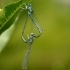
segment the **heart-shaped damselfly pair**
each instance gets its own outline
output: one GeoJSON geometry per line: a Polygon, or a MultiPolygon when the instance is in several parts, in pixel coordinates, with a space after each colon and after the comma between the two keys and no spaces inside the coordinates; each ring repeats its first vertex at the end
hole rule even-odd
{"type": "Polygon", "coordinates": [[[42,31],[38,24],[36,23],[32,16],[33,16],[34,12],[32,6],[32,4],[28,3],[28,5],[25,4],[25,8],[22,9],[27,10],[28,10],[27,17],[23,28],[22,35],[22,39],[24,42],[29,44],[29,47],[27,51],[26,52],[25,57],[24,55],[24,60],[22,62],[22,68],[23,70],[27,70],[29,59],[30,54],[32,47],[32,45],[34,38],[39,38],[37,37],[41,36],[42,31]],[[28,38],[27,41],[24,37],[24,33],[27,25],[28,18],[29,16],[32,22],[36,27],[39,33],[40,34],[36,35],[32,32],[32,33],[29,34],[31,35],[26,37],[28,38]]]}

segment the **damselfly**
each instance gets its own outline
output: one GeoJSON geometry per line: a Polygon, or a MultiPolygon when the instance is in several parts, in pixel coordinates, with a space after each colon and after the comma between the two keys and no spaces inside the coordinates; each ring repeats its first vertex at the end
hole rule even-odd
{"type": "Polygon", "coordinates": [[[26,19],[23,29],[22,34],[22,38],[25,43],[29,43],[29,47],[24,57],[23,63],[22,64],[22,68],[23,70],[27,70],[28,63],[30,54],[32,47],[33,39],[35,38],[39,38],[37,37],[41,36],[42,31],[38,25],[34,20],[32,16],[34,13],[33,9],[32,8],[32,4],[28,4],[27,6],[25,3],[25,8],[22,9],[27,10],[28,10],[27,18],[26,19]],[[40,34],[36,35],[33,33],[30,34],[30,36],[26,36],[29,38],[28,39],[27,41],[24,37],[24,32],[27,24],[28,16],[29,16],[31,20],[36,27],[39,32],[39,33],[40,34]]]}

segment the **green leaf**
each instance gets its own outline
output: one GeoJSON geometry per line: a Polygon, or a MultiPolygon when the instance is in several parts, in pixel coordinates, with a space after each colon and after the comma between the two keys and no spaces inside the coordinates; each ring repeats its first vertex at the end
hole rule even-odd
{"type": "Polygon", "coordinates": [[[15,23],[17,22],[18,18],[19,17],[17,17],[13,24],[14,25],[12,25],[6,30],[1,34],[0,39],[0,54],[2,51],[5,47],[11,36],[15,28],[15,23]]]}
{"type": "Polygon", "coordinates": [[[11,36],[13,31],[14,31],[15,25],[14,23],[13,25],[1,34],[0,39],[0,53],[1,53],[3,49],[4,49],[11,36]]]}
{"type": "Polygon", "coordinates": [[[28,0],[19,0],[19,1],[11,3],[6,6],[2,9],[0,9],[0,34],[10,27],[13,23],[19,14],[21,9],[21,7],[25,7],[24,2],[26,4],[30,1],[28,0]]]}

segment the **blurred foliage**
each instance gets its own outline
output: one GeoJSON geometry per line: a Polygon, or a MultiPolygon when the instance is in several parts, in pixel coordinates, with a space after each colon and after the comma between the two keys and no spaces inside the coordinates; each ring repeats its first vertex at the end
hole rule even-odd
{"type": "MultiPolygon", "coordinates": [[[[33,44],[32,50],[30,58],[28,70],[70,70],[70,17],[69,19],[70,15],[70,4],[69,0],[34,0],[31,2],[33,6],[33,8],[38,19],[41,25],[44,30],[44,31],[41,37],[37,39],[36,38],[33,44]]],[[[23,42],[21,38],[22,28],[23,30],[23,25],[25,21],[26,15],[27,14],[25,11],[21,13],[17,24],[16,25],[15,29],[12,36],[11,37],[10,41],[8,43],[3,51],[1,52],[0,57],[0,70],[22,70],[21,64],[23,59],[24,54],[28,47],[27,47],[28,45],[23,42]]],[[[10,2],[17,1],[15,0],[0,0],[1,6],[0,5],[1,9],[2,7],[10,2]]]]}

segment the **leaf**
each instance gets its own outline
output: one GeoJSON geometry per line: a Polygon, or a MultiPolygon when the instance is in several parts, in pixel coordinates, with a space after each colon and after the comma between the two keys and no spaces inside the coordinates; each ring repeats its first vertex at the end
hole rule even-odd
{"type": "Polygon", "coordinates": [[[25,7],[24,2],[26,4],[30,1],[28,0],[19,0],[19,1],[11,3],[3,8],[4,9],[0,9],[0,34],[10,27],[13,23],[18,15],[19,15],[21,8],[21,7],[25,7]]]}
{"type": "Polygon", "coordinates": [[[17,17],[13,24],[14,25],[10,25],[12,26],[10,27],[1,34],[0,39],[0,54],[2,51],[5,47],[5,46],[9,40],[15,28],[15,23],[17,22],[18,18],[19,17],[17,17]]]}
{"type": "Polygon", "coordinates": [[[9,40],[15,27],[15,23],[17,22],[20,12],[22,6],[24,7],[25,6],[24,3],[26,3],[27,4],[29,0],[25,1],[25,0],[20,0],[21,1],[13,2],[13,3],[11,3],[5,6],[3,9],[0,9],[0,33],[1,35],[0,35],[0,54],[5,47],[5,46],[9,40]],[[14,23],[14,24],[13,24],[14,23]],[[12,26],[11,25],[12,25],[12,26]],[[10,26],[11,26],[11,27],[10,26]]]}
{"type": "Polygon", "coordinates": [[[0,37],[0,54],[2,51],[5,47],[5,46],[9,40],[11,36],[13,31],[14,31],[15,25],[14,23],[10,28],[3,32],[0,37]]]}

